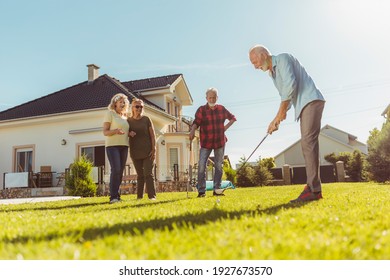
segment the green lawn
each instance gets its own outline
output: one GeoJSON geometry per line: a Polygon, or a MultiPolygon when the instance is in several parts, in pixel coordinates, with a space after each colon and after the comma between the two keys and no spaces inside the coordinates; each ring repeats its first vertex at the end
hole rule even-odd
{"type": "Polygon", "coordinates": [[[175,259],[194,260],[198,259],[247,260],[254,259],[277,260],[295,259],[300,260],[318,259],[322,260],[367,259],[377,260],[390,258],[390,185],[367,183],[336,183],[323,185],[324,200],[304,204],[292,205],[288,204],[289,200],[295,198],[302,190],[303,186],[291,186],[244,188],[227,190],[219,202],[209,191],[206,198],[197,199],[195,192],[191,192],[188,200],[185,192],[167,193],[159,193],[157,201],[136,200],[134,195],[123,196],[124,202],[110,205],[107,197],[85,198],[74,200],[43,203],[12,205],[0,205],[0,259],[101,259],[170,260],[175,259]]]}

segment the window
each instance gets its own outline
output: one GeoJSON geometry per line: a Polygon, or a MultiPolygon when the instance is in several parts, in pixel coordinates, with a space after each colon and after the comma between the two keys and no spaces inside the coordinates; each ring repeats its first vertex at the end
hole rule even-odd
{"type": "Polygon", "coordinates": [[[16,148],[15,151],[15,164],[14,168],[15,172],[29,172],[33,170],[33,148],[16,148]]]}
{"type": "MultiPolygon", "coordinates": [[[[175,105],[174,110],[175,108],[175,117],[177,118],[179,114],[179,110],[178,106],[175,105]]],[[[179,123],[177,119],[176,118],[175,125],[175,131],[181,131],[179,127],[178,128],[179,123]]]]}
{"type": "Polygon", "coordinates": [[[175,105],[175,117],[178,117],[179,115],[179,107],[175,105]]]}
{"type": "Polygon", "coordinates": [[[84,155],[83,154],[92,162],[94,166],[104,166],[105,164],[105,147],[103,146],[91,146],[87,147],[81,147],[80,150],[80,155],[84,155]]]}
{"type": "Polygon", "coordinates": [[[178,148],[170,148],[169,151],[169,168],[172,172],[174,169],[174,165],[179,163],[179,159],[178,148]]]}
{"type": "Polygon", "coordinates": [[[169,102],[167,102],[167,113],[170,114],[171,114],[171,103],[169,102]]]}
{"type": "Polygon", "coordinates": [[[82,147],[81,150],[81,155],[85,155],[87,159],[93,163],[94,163],[94,157],[95,159],[94,151],[94,147],[82,147]]]}

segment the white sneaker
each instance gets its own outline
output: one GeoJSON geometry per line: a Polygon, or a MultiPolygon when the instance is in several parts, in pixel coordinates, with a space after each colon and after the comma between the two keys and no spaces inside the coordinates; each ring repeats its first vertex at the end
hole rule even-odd
{"type": "Polygon", "coordinates": [[[110,204],[118,203],[120,201],[118,199],[114,199],[110,201],[110,204]]]}

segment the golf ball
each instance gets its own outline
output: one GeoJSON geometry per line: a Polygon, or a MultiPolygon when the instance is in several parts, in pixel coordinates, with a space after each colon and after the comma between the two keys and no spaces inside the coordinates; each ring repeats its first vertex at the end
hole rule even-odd
{"type": "Polygon", "coordinates": [[[218,199],[217,198],[216,203],[220,203],[220,199],[218,199]]]}

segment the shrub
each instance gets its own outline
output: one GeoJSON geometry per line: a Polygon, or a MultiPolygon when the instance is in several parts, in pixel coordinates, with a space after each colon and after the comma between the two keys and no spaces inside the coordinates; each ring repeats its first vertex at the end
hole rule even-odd
{"type": "Polygon", "coordinates": [[[230,166],[229,161],[225,159],[223,163],[223,180],[227,180],[233,183],[233,185],[235,185],[237,181],[236,176],[236,171],[232,169],[231,164],[230,166]]]}
{"type": "Polygon", "coordinates": [[[255,174],[255,172],[252,166],[247,165],[243,167],[239,169],[239,170],[237,173],[237,185],[241,187],[251,187],[256,185],[253,183],[255,174]]]}
{"type": "Polygon", "coordinates": [[[272,182],[273,178],[273,176],[272,174],[266,166],[264,166],[260,163],[259,162],[258,166],[254,167],[254,171],[253,182],[256,186],[264,186],[268,185],[272,182]]]}
{"type": "Polygon", "coordinates": [[[225,177],[226,175],[226,180],[227,180],[233,183],[234,186],[237,182],[236,173],[236,171],[231,168],[226,168],[228,169],[224,169],[225,177]]]}
{"type": "MultiPolygon", "coordinates": [[[[273,158],[266,158],[262,160],[259,159],[256,166],[251,165],[247,165],[241,168],[237,173],[237,184],[242,187],[263,186],[267,185],[272,182],[273,176],[269,170],[275,166],[273,158]]],[[[245,163],[245,158],[241,158],[241,166],[244,161],[245,163]]]]}
{"type": "Polygon", "coordinates": [[[344,165],[346,173],[350,178],[350,180],[355,182],[359,182],[364,180],[365,176],[363,176],[364,171],[363,171],[365,164],[365,158],[361,152],[360,150],[354,150],[353,153],[347,152],[342,152],[337,155],[333,153],[324,156],[324,159],[331,163],[336,167],[336,162],[340,161],[344,162],[344,165]]]}
{"type": "Polygon", "coordinates": [[[69,195],[81,196],[84,197],[91,197],[96,195],[97,187],[95,183],[93,182],[91,174],[93,165],[84,155],[74,161],[70,168],[70,174],[67,175],[65,182],[66,187],[68,190],[69,195]]]}

